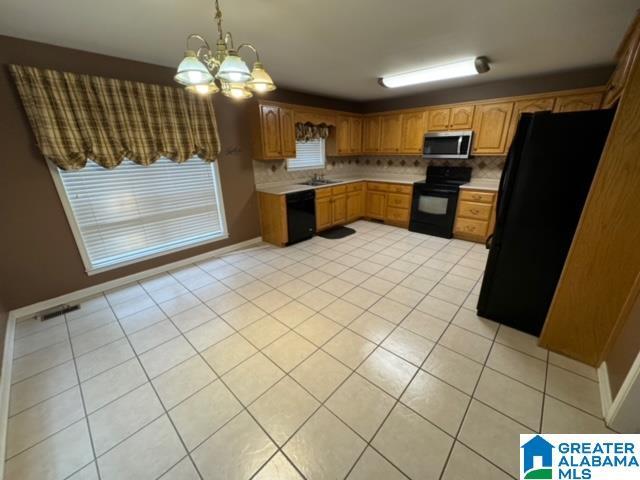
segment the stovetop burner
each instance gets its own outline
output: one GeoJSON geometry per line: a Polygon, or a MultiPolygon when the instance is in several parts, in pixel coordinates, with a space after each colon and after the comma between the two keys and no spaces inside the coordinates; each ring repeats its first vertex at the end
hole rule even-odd
{"type": "Polygon", "coordinates": [[[454,167],[432,166],[428,166],[426,173],[426,181],[417,183],[425,183],[431,185],[462,185],[470,181],[472,169],[471,167],[454,167]]]}

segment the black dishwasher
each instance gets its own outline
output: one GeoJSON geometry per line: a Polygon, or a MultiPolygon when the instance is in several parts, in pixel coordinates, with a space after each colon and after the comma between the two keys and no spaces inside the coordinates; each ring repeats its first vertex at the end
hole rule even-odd
{"type": "Polygon", "coordinates": [[[288,233],[288,245],[310,238],[315,234],[316,227],[315,210],[315,190],[306,190],[304,191],[286,194],[288,233]]]}

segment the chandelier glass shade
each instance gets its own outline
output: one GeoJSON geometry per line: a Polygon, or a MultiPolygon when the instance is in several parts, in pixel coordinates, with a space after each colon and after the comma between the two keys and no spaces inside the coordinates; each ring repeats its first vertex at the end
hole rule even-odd
{"type": "Polygon", "coordinates": [[[260,61],[259,54],[254,46],[247,43],[234,47],[232,36],[229,32],[223,34],[222,25],[222,14],[219,7],[219,1],[215,0],[215,18],[218,29],[218,37],[215,50],[212,50],[208,42],[199,34],[190,34],[187,39],[187,47],[183,59],[178,66],[174,80],[185,87],[190,92],[203,95],[213,94],[220,91],[226,96],[236,99],[250,98],[254,93],[262,93],[276,90],[276,85],[260,61]],[[254,54],[256,59],[251,70],[240,55],[241,50],[251,50],[254,54]],[[189,45],[195,41],[199,43],[198,48],[194,50],[189,45]]]}

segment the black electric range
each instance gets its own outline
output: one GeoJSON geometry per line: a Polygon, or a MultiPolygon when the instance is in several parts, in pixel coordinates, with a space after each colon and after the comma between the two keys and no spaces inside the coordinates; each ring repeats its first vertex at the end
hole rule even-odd
{"type": "Polygon", "coordinates": [[[472,167],[453,167],[427,166],[426,180],[414,183],[411,215],[409,230],[446,238],[453,238],[453,228],[460,186],[470,181],[472,167]]]}

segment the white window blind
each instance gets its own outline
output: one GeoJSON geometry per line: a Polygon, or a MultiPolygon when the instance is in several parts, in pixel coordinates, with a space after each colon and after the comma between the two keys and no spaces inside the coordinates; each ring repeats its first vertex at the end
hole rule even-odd
{"type": "Polygon", "coordinates": [[[226,238],[227,232],[217,165],[194,158],[181,165],[163,157],[150,166],[141,166],[127,160],[113,170],[107,170],[90,161],[84,169],[77,171],[63,171],[55,168],[54,177],[58,176],[61,196],[65,194],[67,202],[65,206],[88,271],[101,270],[221,238],[226,238]]]}
{"type": "Polygon", "coordinates": [[[298,170],[324,168],[325,166],[325,139],[318,139],[305,142],[301,141],[296,142],[296,158],[287,159],[287,170],[298,170]]]}

